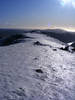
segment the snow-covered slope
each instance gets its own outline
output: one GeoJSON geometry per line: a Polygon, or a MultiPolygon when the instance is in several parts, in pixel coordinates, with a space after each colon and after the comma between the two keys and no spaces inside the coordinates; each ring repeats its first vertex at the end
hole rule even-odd
{"type": "Polygon", "coordinates": [[[44,36],[46,35],[38,34],[34,33],[34,34],[27,33],[27,35],[33,37],[33,39],[26,39],[29,40],[23,43],[20,43],[8,46],[0,47],[0,100],[75,100],[75,53],[72,53],[58,49],[62,44],[62,43],[52,38],[44,36]],[[43,44],[46,44],[44,45],[34,45],[34,41],[35,42],[38,41],[43,44]]]}

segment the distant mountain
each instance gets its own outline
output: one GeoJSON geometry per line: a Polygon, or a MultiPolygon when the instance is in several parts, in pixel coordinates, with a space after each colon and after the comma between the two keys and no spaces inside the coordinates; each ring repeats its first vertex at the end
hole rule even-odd
{"type": "Polygon", "coordinates": [[[57,39],[61,41],[66,43],[70,42],[75,41],[75,32],[70,32],[65,30],[59,29],[46,29],[48,30],[44,30],[40,31],[41,34],[45,34],[46,35],[57,39]]]}
{"type": "Polygon", "coordinates": [[[68,32],[68,31],[61,29],[47,29],[43,31],[53,32],[60,33],[68,32]]]}
{"type": "Polygon", "coordinates": [[[15,34],[17,34],[30,33],[28,32],[33,33],[44,34],[44,35],[52,37],[57,39],[65,43],[71,42],[75,41],[75,32],[71,32],[61,29],[47,29],[43,30],[39,29],[33,29],[35,30],[31,29],[33,30],[20,29],[22,30],[18,29],[0,29],[0,39],[1,39],[10,35],[15,34]]]}

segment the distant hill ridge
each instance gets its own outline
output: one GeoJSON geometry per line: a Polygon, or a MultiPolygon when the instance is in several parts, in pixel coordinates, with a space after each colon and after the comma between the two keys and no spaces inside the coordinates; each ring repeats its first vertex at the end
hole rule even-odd
{"type": "Polygon", "coordinates": [[[70,42],[75,41],[75,32],[71,32],[61,29],[43,29],[45,30],[37,29],[0,29],[0,37],[6,36],[12,34],[18,34],[29,33],[27,32],[33,33],[44,34],[44,35],[52,37],[57,39],[61,41],[66,43],[70,42]]]}

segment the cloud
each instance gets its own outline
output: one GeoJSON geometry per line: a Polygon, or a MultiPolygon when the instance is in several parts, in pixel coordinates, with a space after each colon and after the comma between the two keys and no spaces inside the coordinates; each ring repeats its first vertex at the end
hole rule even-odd
{"type": "Polygon", "coordinates": [[[59,0],[61,5],[64,6],[70,6],[74,8],[75,8],[75,0],[59,0]]]}
{"type": "Polygon", "coordinates": [[[74,2],[73,0],[72,5],[75,9],[75,1],[74,2]]]}

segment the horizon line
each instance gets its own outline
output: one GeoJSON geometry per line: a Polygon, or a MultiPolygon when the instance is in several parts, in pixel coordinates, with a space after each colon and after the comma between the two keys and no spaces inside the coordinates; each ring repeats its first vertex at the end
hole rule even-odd
{"type": "Polygon", "coordinates": [[[49,30],[54,29],[55,31],[55,29],[67,31],[71,32],[75,32],[75,28],[71,28],[69,27],[70,28],[58,27],[53,28],[43,27],[33,27],[35,28],[32,27],[28,28],[30,27],[22,28],[23,27],[19,28],[21,27],[15,28],[9,28],[5,27],[7,28],[2,27],[4,28],[1,27],[0,29],[7,29],[14,30],[12,29],[16,30],[14,29],[19,30],[49,30]]]}

